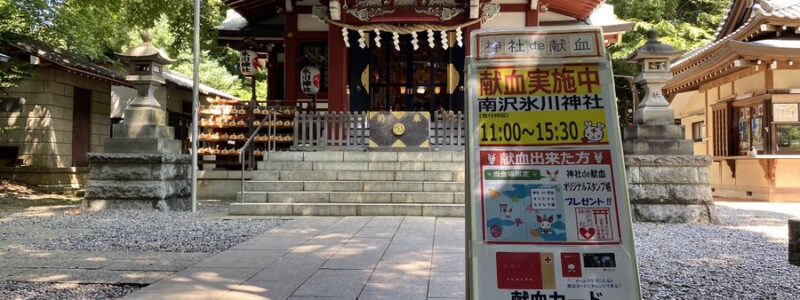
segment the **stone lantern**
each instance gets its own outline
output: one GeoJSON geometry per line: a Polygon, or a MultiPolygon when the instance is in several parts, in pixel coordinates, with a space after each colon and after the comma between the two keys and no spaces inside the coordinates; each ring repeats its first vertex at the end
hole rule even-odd
{"type": "Polygon", "coordinates": [[[691,142],[684,140],[682,127],[674,124],[674,112],[662,93],[662,89],[666,82],[672,78],[672,74],[669,65],[672,61],[681,56],[681,52],[668,45],[659,42],[657,32],[649,30],[647,43],[626,60],[639,65],[640,73],[636,79],[637,83],[644,86],[645,94],[634,113],[634,119],[635,127],[625,129],[625,140],[624,147],[625,153],[632,154],[692,154],[693,150],[691,142]]]}
{"type": "Polygon", "coordinates": [[[636,51],[632,56],[627,59],[627,62],[638,64],[640,73],[636,79],[637,83],[644,85],[646,93],[636,110],[634,117],[636,124],[649,124],[654,125],[673,124],[674,115],[661,91],[666,82],[673,77],[669,67],[671,62],[682,55],[682,52],[675,49],[672,46],[661,43],[658,39],[658,33],[654,31],[648,31],[648,42],[636,51]]]}
{"type": "Polygon", "coordinates": [[[662,89],[666,82],[673,77],[668,65],[682,54],[671,46],[660,43],[656,32],[650,31],[646,44],[635,52],[627,61],[639,65],[640,73],[635,81],[644,86],[646,94],[634,113],[634,126],[624,129],[623,147],[632,213],[634,221],[681,223],[716,223],[718,220],[708,179],[708,168],[712,162],[709,156],[693,156],[693,141],[684,139],[683,126],[675,124],[674,113],[662,93],[662,89]]]}
{"type": "Polygon", "coordinates": [[[173,63],[163,51],[153,46],[151,38],[148,34],[142,34],[142,45],[116,55],[128,65],[126,79],[137,89],[137,95],[125,110],[123,123],[113,125],[111,138],[107,139],[104,145],[104,153],[88,153],[88,158],[91,163],[89,179],[83,207],[94,210],[109,208],[157,208],[163,210],[186,210],[190,208],[190,186],[191,156],[180,153],[181,141],[175,139],[174,128],[167,126],[166,111],[162,109],[156,96],[156,90],[165,84],[163,66],[173,63]]]}
{"type": "Polygon", "coordinates": [[[165,79],[163,73],[163,66],[175,63],[162,50],[153,46],[151,36],[147,33],[142,33],[142,39],[143,43],[140,46],[129,49],[123,53],[115,54],[119,59],[127,64],[127,71],[126,80],[134,85],[137,91],[137,97],[129,104],[129,108],[126,111],[124,117],[126,124],[151,124],[166,125],[166,113],[160,106],[156,98],[155,93],[158,87],[165,84],[165,79]]]}

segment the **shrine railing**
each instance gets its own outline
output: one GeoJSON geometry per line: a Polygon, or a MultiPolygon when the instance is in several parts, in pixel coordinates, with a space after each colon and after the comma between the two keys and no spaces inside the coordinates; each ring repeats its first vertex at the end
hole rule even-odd
{"type": "Polygon", "coordinates": [[[303,151],[344,150],[357,150],[366,149],[369,137],[369,131],[366,112],[300,112],[295,116],[294,123],[294,133],[292,150],[303,151]]]}
{"type": "Polygon", "coordinates": [[[431,145],[434,149],[447,150],[463,151],[466,144],[465,115],[460,111],[456,112],[450,111],[441,112],[437,111],[433,115],[431,122],[430,139],[431,145]]]}
{"type": "MultiPolygon", "coordinates": [[[[299,151],[351,150],[356,151],[366,151],[369,144],[370,128],[366,112],[298,112],[294,119],[293,145],[290,150],[299,151]]],[[[463,151],[466,143],[465,116],[462,112],[437,112],[433,114],[429,130],[431,148],[438,150],[463,151]]]]}

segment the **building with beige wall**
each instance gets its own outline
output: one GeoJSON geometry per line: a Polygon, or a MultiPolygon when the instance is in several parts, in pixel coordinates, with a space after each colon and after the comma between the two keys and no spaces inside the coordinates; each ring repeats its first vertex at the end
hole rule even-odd
{"type": "Polygon", "coordinates": [[[110,131],[110,98],[111,86],[115,84],[126,84],[123,77],[114,71],[82,60],[72,56],[27,42],[13,42],[2,46],[3,51],[11,56],[13,62],[27,67],[28,73],[18,86],[1,91],[2,109],[0,113],[0,126],[5,128],[0,135],[0,148],[2,152],[0,159],[0,176],[22,180],[33,184],[76,187],[85,180],[88,164],[85,154],[89,152],[101,152],[110,131]]]}
{"type": "Polygon", "coordinates": [[[718,30],[715,42],[687,54],[671,66],[674,77],[664,88],[664,93],[669,96],[677,117],[685,127],[686,138],[694,140],[694,154],[714,157],[708,174],[715,197],[770,201],[800,201],[800,129],[800,116],[797,111],[800,104],[800,51],[800,1],[771,0],[751,1],[734,0],[725,20],[718,30]]]}

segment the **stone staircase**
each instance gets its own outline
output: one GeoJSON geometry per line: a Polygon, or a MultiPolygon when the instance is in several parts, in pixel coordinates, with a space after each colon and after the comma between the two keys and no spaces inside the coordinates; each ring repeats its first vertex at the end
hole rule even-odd
{"type": "Polygon", "coordinates": [[[245,193],[238,196],[244,203],[233,203],[229,209],[230,215],[260,215],[283,216],[295,215],[312,216],[427,216],[464,217],[465,164],[463,152],[364,152],[326,151],[322,152],[273,152],[268,154],[263,161],[258,163],[258,171],[252,171],[252,180],[245,182],[245,193]]]}

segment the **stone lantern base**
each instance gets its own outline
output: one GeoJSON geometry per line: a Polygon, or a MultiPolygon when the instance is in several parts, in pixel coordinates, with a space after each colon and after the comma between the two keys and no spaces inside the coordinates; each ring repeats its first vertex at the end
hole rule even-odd
{"type": "Polygon", "coordinates": [[[712,160],[707,156],[683,155],[625,155],[625,163],[629,185],[629,194],[633,220],[641,222],[684,223],[704,224],[719,223],[718,217],[709,185],[708,170],[712,160]]]}
{"type": "MultiPolygon", "coordinates": [[[[191,208],[190,189],[191,155],[180,154],[180,141],[174,139],[174,128],[162,125],[147,125],[141,124],[118,124],[113,126],[113,137],[105,142],[105,153],[89,153],[88,158],[91,163],[90,176],[85,198],[82,206],[87,209],[94,210],[122,208],[130,208],[170,210],[187,210],[191,208]]],[[[158,115],[157,111],[144,115],[158,115]]]]}
{"type": "Polygon", "coordinates": [[[186,180],[190,173],[191,159],[189,155],[164,154],[108,153],[92,153],[87,156],[91,162],[90,178],[84,202],[84,208],[93,210],[112,209],[149,209],[156,208],[162,210],[191,210],[190,189],[190,183],[186,180]]]}

